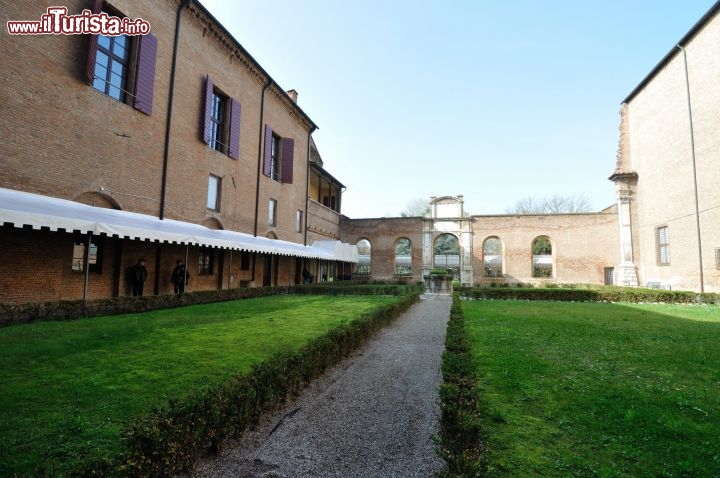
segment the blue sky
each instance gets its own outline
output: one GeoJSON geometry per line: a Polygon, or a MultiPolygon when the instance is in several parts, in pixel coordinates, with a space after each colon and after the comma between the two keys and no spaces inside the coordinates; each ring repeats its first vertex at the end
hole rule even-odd
{"type": "Polygon", "coordinates": [[[414,199],[464,194],[466,211],[472,214],[501,214],[527,196],[585,195],[594,211],[615,203],[614,184],[606,179],[613,173],[617,148],[620,103],[713,4],[714,0],[607,0],[485,1],[276,0],[271,3],[255,1],[200,0],[283,88],[299,91],[299,104],[320,128],[314,136],[327,170],[348,187],[343,196],[343,213],[351,218],[397,216],[414,199]]]}

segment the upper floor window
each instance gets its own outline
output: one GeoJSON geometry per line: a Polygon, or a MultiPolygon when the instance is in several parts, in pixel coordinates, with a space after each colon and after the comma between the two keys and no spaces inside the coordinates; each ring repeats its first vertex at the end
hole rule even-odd
{"type": "Polygon", "coordinates": [[[265,135],[265,143],[263,169],[263,174],[272,179],[284,183],[293,183],[294,150],[294,140],[291,138],[284,138],[273,132],[272,128],[266,124],[265,135]]]}
{"type": "Polygon", "coordinates": [[[280,143],[281,139],[278,135],[273,134],[271,138],[271,160],[270,169],[271,173],[270,177],[274,180],[278,181],[280,178],[281,165],[280,162],[280,143]]]}
{"type": "Polygon", "coordinates": [[[656,229],[656,240],[657,262],[658,265],[670,265],[670,257],[669,230],[668,226],[662,226],[657,228],[656,229]]]}
{"type": "Polygon", "coordinates": [[[502,242],[496,237],[491,237],[486,239],[483,245],[483,265],[485,277],[502,277],[502,242]]]}
{"type": "Polygon", "coordinates": [[[205,85],[205,115],[202,133],[203,140],[211,148],[227,155],[234,159],[239,159],[240,153],[240,125],[241,107],[238,101],[226,95],[215,87],[212,79],[208,74],[205,85]]]}
{"type": "MultiPolygon", "coordinates": [[[[157,47],[157,39],[151,34],[133,36],[116,36],[90,35],[90,42],[87,61],[87,80],[95,89],[117,100],[128,104],[148,115],[152,113],[155,70],[157,47]]],[[[102,9],[102,1],[94,1],[92,9],[93,13],[100,13],[102,9]]],[[[106,12],[112,16],[122,17],[116,12],[106,12]]]]}
{"type": "Polygon", "coordinates": [[[207,208],[213,211],[220,211],[220,201],[222,185],[222,179],[219,177],[213,175],[209,175],[208,185],[207,204],[207,208]]]}
{"type": "Polygon", "coordinates": [[[268,224],[271,226],[277,226],[277,201],[274,199],[269,199],[268,204],[268,224]]]}
{"type": "Polygon", "coordinates": [[[304,215],[302,210],[297,210],[296,213],[296,222],[295,224],[296,228],[296,232],[301,233],[299,232],[303,232],[303,215],[304,215]]]}
{"type": "Polygon", "coordinates": [[[227,149],[226,144],[226,132],[225,130],[228,122],[226,118],[228,98],[216,90],[212,96],[211,135],[210,147],[216,150],[224,153],[227,149]]]}
{"type": "Polygon", "coordinates": [[[130,40],[126,35],[112,37],[108,36],[98,35],[97,42],[97,47],[95,68],[93,82],[93,87],[98,90],[122,102],[126,102],[127,84],[129,70],[130,40]]]}

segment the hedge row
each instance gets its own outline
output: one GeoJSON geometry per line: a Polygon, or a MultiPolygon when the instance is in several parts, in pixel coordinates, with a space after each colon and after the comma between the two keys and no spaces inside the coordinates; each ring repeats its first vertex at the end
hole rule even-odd
{"type": "MultiPolygon", "coordinates": [[[[261,415],[282,403],[288,395],[299,391],[328,368],[340,362],[376,331],[386,325],[417,301],[422,288],[415,288],[405,293],[397,304],[385,307],[326,333],[295,352],[284,351],[253,367],[249,373],[237,375],[218,385],[183,400],[171,400],[168,405],[130,423],[122,433],[125,450],[121,456],[89,459],[71,472],[69,476],[121,476],[125,477],[170,476],[189,472],[200,452],[216,450],[224,439],[235,437],[257,422],[261,415]]],[[[49,469],[37,473],[48,477],[52,474],[49,469]]]]}
{"type": "Polygon", "coordinates": [[[477,383],[471,358],[470,347],[465,336],[464,317],[458,293],[454,293],[452,306],[446,334],[445,349],[442,359],[443,382],[439,389],[441,412],[441,429],[438,452],[445,461],[447,466],[438,476],[445,477],[470,477],[483,476],[485,469],[483,457],[483,446],[481,440],[481,425],[477,411],[477,383]]]}
{"type": "Polygon", "coordinates": [[[589,302],[617,302],[640,303],[672,303],[695,304],[720,304],[720,294],[708,293],[701,294],[689,291],[673,291],[649,289],[611,287],[600,289],[531,288],[461,288],[459,292],[464,298],[477,300],[490,299],[524,300],[566,301],[589,302]]]}
{"type": "Polygon", "coordinates": [[[0,304],[0,327],[10,325],[47,320],[70,320],[86,317],[142,312],[177,307],[274,295],[282,295],[294,293],[332,295],[403,295],[413,287],[406,285],[378,284],[357,285],[352,283],[332,286],[328,283],[303,285],[229,289],[191,292],[180,296],[172,295],[164,295],[137,297],[119,297],[84,301],[77,300],[29,303],[17,305],[13,304],[0,304]]]}

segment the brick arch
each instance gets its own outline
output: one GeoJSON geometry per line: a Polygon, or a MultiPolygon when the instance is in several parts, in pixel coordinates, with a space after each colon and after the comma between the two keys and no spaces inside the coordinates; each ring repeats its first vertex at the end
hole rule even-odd
{"type": "Polygon", "coordinates": [[[115,199],[106,193],[94,191],[88,191],[80,194],[73,199],[73,201],[91,206],[110,209],[123,210],[119,204],[115,199]]]}
{"type": "Polygon", "coordinates": [[[204,220],[203,223],[204,226],[210,229],[222,230],[225,228],[224,227],[221,221],[216,218],[212,217],[204,220]]]}
{"type": "Polygon", "coordinates": [[[535,237],[532,241],[530,251],[532,259],[532,267],[531,272],[533,278],[546,278],[550,279],[555,277],[555,259],[556,251],[552,239],[546,235],[542,234],[535,237]]]}
{"type": "Polygon", "coordinates": [[[486,237],[482,244],[483,276],[486,277],[501,277],[503,273],[503,250],[504,246],[502,241],[497,235],[492,235],[487,237],[486,237]]]}

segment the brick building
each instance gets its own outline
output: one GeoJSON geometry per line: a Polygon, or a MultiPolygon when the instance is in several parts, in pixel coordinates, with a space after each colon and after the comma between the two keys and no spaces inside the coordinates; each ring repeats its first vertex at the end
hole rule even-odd
{"type": "Polygon", "coordinates": [[[678,289],[714,292],[720,291],[720,91],[720,2],[717,2],[640,83],[622,103],[619,146],[615,171],[610,178],[616,184],[621,223],[621,282],[631,285],[653,285],[678,289]]]}
{"type": "MultiPolygon", "coordinates": [[[[297,92],[284,90],[199,2],[190,1],[71,0],[63,4],[73,16],[85,10],[149,22],[152,31],[148,35],[126,36],[74,35],[0,35],[0,183],[2,223],[0,257],[4,272],[0,277],[0,302],[111,297],[129,294],[126,270],[143,257],[149,274],[144,293],[172,293],[171,274],[177,259],[187,260],[191,290],[299,283],[305,267],[318,276],[350,268],[355,247],[337,244],[342,186],[331,180],[333,205],[308,200],[311,177],[332,178],[315,160],[311,168],[311,134],[317,127],[297,103],[297,92]]],[[[39,20],[53,2],[2,2],[2,11],[6,20],[39,20]]]]}
{"type": "MultiPolygon", "coordinates": [[[[0,303],[123,296],[131,293],[126,271],[143,256],[149,273],[145,293],[172,294],[169,277],[177,259],[186,260],[191,277],[189,291],[301,283],[304,269],[321,281],[352,276],[419,281],[434,268],[449,269],[464,285],[500,282],[646,285],[708,291],[720,291],[720,155],[720,92],[716,81],[720,74],[720,1],[708,12],[626,99],[621,106],[620,144],[614,174],[618,203],[598,213],[539,215],[472,215],[464,210],[463,196],[432,197],[428,214],[422,217],[349,219],[340,213],[345,186],[327,170],[311,135],[317,127],[297,103],[297,91],[285,91],[200,3],[186,0],[113,1],[72,0],[64,4],[72,15],[87,9],[119,17],[142,18],[152,26],[150,35],[121,37],[78,35],[0,35],[0,188],[0,303]]],[[[7,20],[38,20],[52,3],[0,1],[7,20]]]]}

